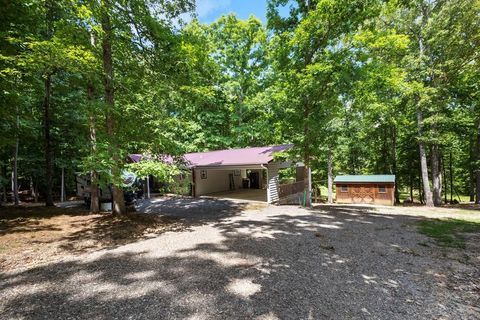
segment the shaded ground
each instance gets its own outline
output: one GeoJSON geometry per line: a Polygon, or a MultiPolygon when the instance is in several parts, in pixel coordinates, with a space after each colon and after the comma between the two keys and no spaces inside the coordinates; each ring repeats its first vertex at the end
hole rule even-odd
{"type": "Polygon", "coordinates": [[[209,194],[209,196],[216,198],[233,199],[244,200],[264,202],[267,202],[267,189],[238,189],[240,190],[218,192],[209,194]]]}
{"type": "MultiPolygon", "coordinates": [[[[186,200],[167,200],[145,204],[142,210],[153,216],[160,209],[192,225],[182,232],[171,232],[116,248],[19,271],[4,273],[0,276],[0,313],[4,318],[95,319],[119,318],[150,319],[154,318],[227,319],[233,318],[284,319],[358,318],[363,319],[478,319],[480,315],[479,305],[480,253],[475,243],[476,233],[467,237],[465,250],[459,251],[437,246],[433,240],[417,231],[419,220],[455,215],[455,211],[423,210],[416,208],[383,208],[352,206],[321,206],[308,210],[291,206],[252,208],[234,203],[190,203],[186,200]],[[215,208],[224,208],[215,220],[215,208]],[[190,204],[190,209],[181,209],[190,204]]],[[[476,220],[478,213],[463,212],[476,220]]]]}
{"type": "Polygon", "coordinates": [[[155,235],[162,232],[182,229],[183,225],[178,219],[166,217],[148,217],[132,214],[124,218],[115,217],[108,213],[98,214],[91,214],[85,209],[75,203],[69,204],[65,203],[60,207],[54,207],[48,208],[36,205],[28,205],[17,207],[0,208],[0,270],[4,271],[36,264],[57,260],[64,257],[90,251],[113,247],[155,235]]]}
{"type": "Polygon", "coordinates": [[[210,222],[217,222],[222,219],[234,216],[239,214],[243,211],[251,209],[262,209],[267,207],[267,204],[231,199],[220,199],[204,197],[199,198],[185,197],[157,197],[150,200],[146,199],[140,202],[136,208],[137,212],[145,214],[150,217],[155,216],[176,218],[189,225],[196,224],[202,224],[210,222]]]}

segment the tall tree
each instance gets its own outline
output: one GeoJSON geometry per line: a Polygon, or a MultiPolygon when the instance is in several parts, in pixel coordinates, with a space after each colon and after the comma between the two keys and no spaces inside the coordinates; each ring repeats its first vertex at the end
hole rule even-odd
{"type": "MultiPolygon", "coordinates": [[[[118,148],[115,138],[115,128],[114,109],[115,111],[114,88],[113,57],[112,50],[112,42],[113,34],[110,13],[112,9],[112,6],[109,0],[102,0],[101,17],[101,26],[103,34],[102,40],[103,62],[103,73],[105,97],[106,109],[106,132],[109,137],[111,146],[110,150],[114,163],[118,163],[120,161],[120,157],[117,152],[118,148]]],[[[117,182],[112,185],[112,210],[114,214],[122,215],[126,214],[126,209],[123,191],[117,182]]],[[[116,164],[112,169],[113,178],[118,180],[121,179],[121,173],[116,164]]]]}
{"type": "Polygon", "coordinates": [[[287,1],[269,1],[269,25],[275,33],[274,40],[278,54],[276,64],[278,68],[279,79],[278,83],[287,87],[286,94],[290,111],[287,121],[294,123],[294,141],[305,166],[304,174],[305,190],[308,186],[308,175],[312,157],[318,149],[317,145],[321,140],[322,126],[328,122],[335,109],[346,102],[338,98],[343,95],[338,89],[351,72],[345,69],[352,66],[343,64],[348,53],[345,49],[345,39],[369,17],[376,11],[376,1],[369,3],[362,1],[335,1],[297,1],[295,6],[291,6],[290,17],[282,18],[279,13],[279,8],[287,3],[287,1]]]}

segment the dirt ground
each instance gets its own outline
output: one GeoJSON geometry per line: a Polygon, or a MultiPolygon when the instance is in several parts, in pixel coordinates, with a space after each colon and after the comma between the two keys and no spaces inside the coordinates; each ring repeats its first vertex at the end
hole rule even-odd
{"type": "Polygon", "coordinates": [[[173,218],[149,216],[147,217],[132,213],[123,218],[113,216],[108,213],[92,214],[80,206],[70,207],[51,207],[47,208],[39,205],[25,204],[17,207],[0,207],[0,270],[4,271],[33,266],[38,264],[57,260],[64,257],[107,248],[111,248],[140,239],[148,238],[163,232],[182,229],[182,223],[177,219],[173,218]]]}

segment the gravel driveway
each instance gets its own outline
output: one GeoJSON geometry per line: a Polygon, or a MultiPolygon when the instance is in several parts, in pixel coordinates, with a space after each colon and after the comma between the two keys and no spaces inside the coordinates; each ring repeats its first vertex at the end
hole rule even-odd
{"type": "Polygon", "coordinates": [[[170,206],[175,208],[168,213],[192,220],[191,226],[184,231],[166,233],[151,239],[26,270],[2,274],[0,278],[0,318],[91,319],[129,318],[134,319],[346,319],[480,319],[478,293],[472,296],[463,288],[471,285],[471,276],[478,280],[478,260],[467,262],[448,258],[427,238],[417,232],[414,224],[420,218],[410,215],[384,213],[381,209],[346,206],[321,206],[311,210],[288,206],[249,209],[245,204],[222,202],[182,210],[181,202],[171,203],[147,203],[141,209],[149,214],[156,212],[155,205],[166,211],[170,206]],[[212,219],[216,210],[220,210],[220,218],[212,219]]]}

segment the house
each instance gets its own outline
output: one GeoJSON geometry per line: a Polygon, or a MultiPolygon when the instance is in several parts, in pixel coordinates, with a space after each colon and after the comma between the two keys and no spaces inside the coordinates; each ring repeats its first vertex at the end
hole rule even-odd
{"type": "MultiPolygon", "coordinates": [[[[198,197],[207,195],[212,196],[262,201],[270,203],[287,203],[293,201],[298,203],[298,199],[303,198],[304,187],[303,174],[303,163],[295,164],[291,161],[280,161],[274,159],[274,154],[292,149],[293,144],[272,146],[232,149],[192,153],[187,153],[183,157],[188,174],[179,179],[189,179],[191,186],[191,196],[198,197]],[[279,185],[279,171],[293,166],[297,167],[295,181],[289,184],[279,185]]],[[[136,162],[142,159],[142,155],[131,155],[130,159],[136,162]]]]}
{"type": "Polygon", "coordinates": [[[394,205],[395,181],[395,175],[340,175],[335,178],[334,181],[336,188],[336,203],[360,203],[371,204],[394,205]]]}

